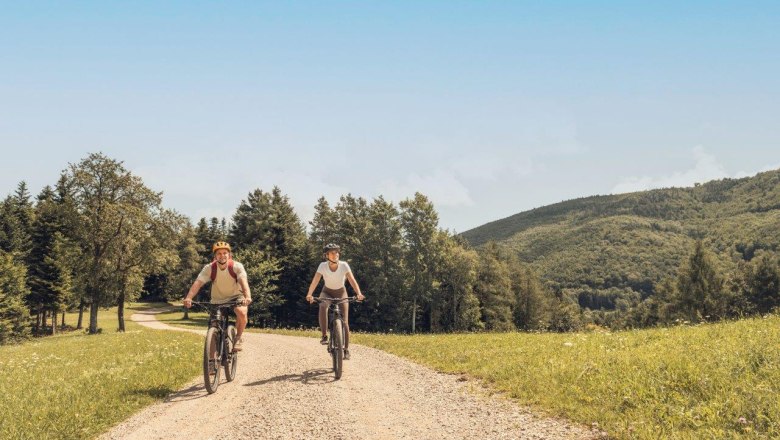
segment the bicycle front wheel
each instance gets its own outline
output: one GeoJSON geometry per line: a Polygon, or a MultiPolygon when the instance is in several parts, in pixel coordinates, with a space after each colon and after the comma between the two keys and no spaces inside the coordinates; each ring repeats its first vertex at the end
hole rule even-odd
{"type": "Polygon", "coordinates": [[[331,331],[332,348],[333,366],[335,377],[338,381],[342,375],[343,353],[344,355],[343,323],[341,319],[337,319],[333,321],[331,331]]]}
{"type": "Polygon", "coordinates": [[[221,336],[218,328],[210,327],[207,332],[204,346],[203,363],[203,367],[204,381],[206,389],[209,394],[213,394],[217,389],[219,385],[220,373],[220,360],[222,356],[220,338],[221,336]]]}
{"type": "Polygon", "coordinates": [[[227,328],[227,336],[225,340],[225,354],[224,352],[225,360],[224,364],[226,381],[230,382],[234,380],[236,375],[238,356],[238,352],[234,352],[233,349],[236,339],[237,332],[235,326],[229,325],[227,328]]]}

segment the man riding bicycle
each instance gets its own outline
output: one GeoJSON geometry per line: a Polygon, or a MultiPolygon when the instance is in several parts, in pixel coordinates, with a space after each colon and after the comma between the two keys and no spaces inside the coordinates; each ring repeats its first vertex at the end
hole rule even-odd
{"type": "Polygon", "coordinates": [[[233,351],[242,351],[242,335],[247,323],[248,306],[252,303],[250,288],[248,284],[246,272],[242,264],[232,259],[231,248],[228,243],[220,241],[213,245],[212,251],[214,255],[214,261],[204,267],[192,285],[183,301],[184,306],[188,308],[192,307],[192,300],[206,283],[211,282],[211,304],[223,304],[238,300],[242,305],[233,308],[236,318],[236,340],[233,351]]]}
{"type": "MultiPolygon", "coordinates": [[[[357,295],[357,300],[361,301],[365,298],[347,262],[339,261],[340,253],[340,246],[330,243],[325,246],[323,250],[324,256],[327,261],[320,264],[312,280],[306,298],[309,303],[313,302],[313,292],[319,283],[320,279],[324,279],[324,286],[318,298],[347,298],[347,291],[345,287],[345,277],[348,281],[357,295]]],[[[327,320],[327,302],[320,302],[319,309],[319,323],[322,334],[321,344],[328,345],[327,332],[328,325],[327,320]]],[[[349,360],[350,356],[348,348],[349,342],[348,303],[339,304],[343,318],[345,334],[344,349],[344,359],[349,360]]]]}

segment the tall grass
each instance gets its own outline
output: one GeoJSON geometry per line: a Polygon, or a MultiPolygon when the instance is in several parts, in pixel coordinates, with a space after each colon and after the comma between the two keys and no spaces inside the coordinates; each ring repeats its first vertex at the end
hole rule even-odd
{"type": "Polygon", "coordinates": [[[483,380],[491,387],[519,401],[589,425],[596,423],[616,438],[670,438],[689,439],[712,438],[779,438],[780,432],[780,317],[708,325],[608,333],[546,334],[525,334],[521,333],[400,336],[358,334],[353,341],[403,356],[445,372],[464,373],[483,380]]]}
{"type": "Polygon", "coordinates": [[[127,320],[126,333],[116,333],[116,311],[101,311],[99,325],[105,329],[102,334],[89,336],[79,331],[52,337],[36,339],[21,345],[0,347],[0,419],[0,439],[85,439],[94,437],[138,410],[176,390],[199,373],[202,341],[197,335],[149,330],[127,320]]]}

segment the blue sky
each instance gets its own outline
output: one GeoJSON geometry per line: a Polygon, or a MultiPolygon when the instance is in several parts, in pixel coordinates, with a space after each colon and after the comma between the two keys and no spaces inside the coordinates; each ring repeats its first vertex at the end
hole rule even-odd
{"type": "Polygon", "coordinates": [[[121,160],[155,190],[164,191],[164,204],[192,217],[229,216],[250,190],[280,186],[306,221],[321,194],[333,202],[347,192],[369,198],[382,194],[397,202],[419,190],[432,198],[441,216],[441,226],[460,231],[528,209],[576,197],[684,185],[716,178],[745,176],[780,165],[780,2],[555,2],[363,1],[355,2],[4,2],[0,22],[0,150],[3,154],[2,192],[11,192],[19,180],[26,180],[34,193],[55,181],[60,170],[97,150],[121,160]]]}

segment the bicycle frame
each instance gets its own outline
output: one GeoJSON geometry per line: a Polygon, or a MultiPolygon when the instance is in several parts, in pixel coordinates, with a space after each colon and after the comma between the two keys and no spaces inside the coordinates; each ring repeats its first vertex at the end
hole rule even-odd
{"type": "Polygon", "coordinates": [[[229,319],[232,308],[241,304],[237,302],[233,302],[222,304],[215,304],[199,302],[192,303],[209,311],[209,322],[204,349],[204,379],[208,393],[214,393],[219,385],[219,371],[221,366],[225,368],[226,379],[230,382],[235,376],[235,367],[237,360],[237,353],[231,352],[230,335],[228,329],[233,328],[229,319]],[[209,350],[209,341],[214,342],[209,350]],[[210,335],[217,336],[209,339],[210,335]]]}
{"type": "Polygon", "coordinates": [[[340,309],[340,304],[357,301],[355,297],[349,297],[345,298],[315,298],[319,302],[328,302],[328,331],[330,335],[328,342],[327,352],[331,354],[333,361],[333,368],[337,380],[340,379],[342,372],[342,363],[344,354],[346,337],[346,327],[340,309]],[[341,334],[336,337],[339,331],[340,328],[341,334]]]}

